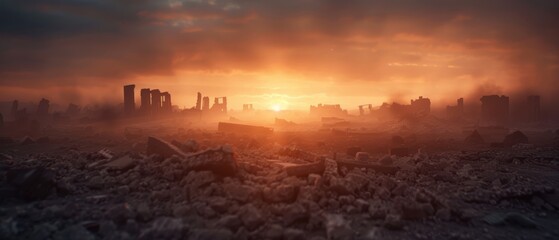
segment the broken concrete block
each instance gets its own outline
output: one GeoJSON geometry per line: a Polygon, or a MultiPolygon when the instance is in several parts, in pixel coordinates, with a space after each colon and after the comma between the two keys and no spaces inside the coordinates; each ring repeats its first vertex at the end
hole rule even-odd
{"type": "Polygon", "coordinates": [[[313,163],[305,164],[298,164],[278,163],[278,164],[284,167],[284,171],[290,176],[295,176],[302,177],[307,176],[310,174],[317,174],[322,175],[325,169],[325,158],[320,158],[317,162],[313,163]]]}
{"type": "Polygon", "coordinates": [[[157,154],[165,158],[170,157],[174,155],[176,155],[180,157],[186,157],[186,154],[181,150],[177,147],[161,139],[154,137],[148,137],[148,138],[146,151],[147,155],[157,154]]]}
{"type": "Polygon", "coordinates": [[[369,153],[365,152],[357,152],[355,156],[355,160],[358,161],[369,161],[370,158],[369,153]]]}
{"type": "Polygon", "coordinates": [[[183,167],[188,171],[211,171],[219,175],[226,176],[231,176],[236,174],[238,170],[237,163],[232,150],[230,146],[224,144],[224,146],[212,149],[205,150],[197,153],[187,154],[182,153],[184,158],[183,167]]]}
{"type": "Polygon", "coordinates": [[[101,166],[104,168],[106,168],[109,170],[118,170],[122,171],[130,169],[136,165],[137,160],[132,158],[129,156],[124,156],[107,163],[101,166]]]}

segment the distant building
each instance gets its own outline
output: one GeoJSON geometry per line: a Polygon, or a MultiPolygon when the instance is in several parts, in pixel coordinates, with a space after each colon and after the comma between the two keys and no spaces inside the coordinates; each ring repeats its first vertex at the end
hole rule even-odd
{"type": "Polygon", "coordinates": [[[248,112],[248,111],[252,111],[253,109],[253,105],[251,104],[243,104],[243,111],[248,112]]]}
{"type": "Polygon", "coordinates": [[[199,91],[197,94],[196,109],[197,110],[201,110],[202,106],[202,95],[199,91]]]}
{"type": "Polygon", "coordinates": [[[446,112],[448,119],[455,120],[457,120],[463,118],[464,114],[464,100],[463,98],[459,98],[458,100],[457,98],[457,105],[455,106],[447,106],[446,108],[446,112]]]}
{"type": "Polygon", "coordinates": [[[37,115],[40,116],[44,116],[48,115],[49,111],[50,103],[50,101],[44,98],[39,102],[39,103],[37,111],[37,115]]]}
{"type": "Polygon", "coordinates": [[[509,124],[509,97],[506,96],[490,95],[488,96],[484,96],[480,99],[482,103],[481,110],[481,124],[489,126],[505,126],[509,124]]]}
{"type": "Polygon", "coordinates": [[[161,93],[159,89],[155,89],[150,91],[151,97],[151,109],[152,113],[159,113],[162,107],[161,98],[161,93]]]}
{"type": "Polygon", "coordinates": [[[410,109],[414,115],[419,116],[425,116],[429,114],[430,112],[430,105],[431,103],[429,98],[424,98],[421,96],[419,96],[419,98],[415,100],[412,99],[411,102],[411,107],[410,109]]]}
{"type": "Polygon", "coordinates": [[[163,92],[162,94],[161,92],[162,110],[165,112],[172,112],[172,109],[171,96],[169,92],[163,92]]]}
{"type": "Polygon", "coordinates": [[[124,111],[127,113],[131,113],[135,111],[135,97],[134,93],[135,85],[125,85],[124,88],[124,111]]]}
{"type": "Polygon", "coordinates": [[[149,112],[151,107],[151,90],[148,88],[143,88],[145,89],[141,89],[140,94],[141,99],[141,103],[140,110],[145,113],[149,112]]]}
{"type": "Polygon", "coordinates": [[[214,103],[212,106],[211,110],[215,112],[226,113],[227,113],[227,97],[217,97],[215,98],[214,99],[214,103]]]}
{"type": "Polygon", "coordinates": [[[202,106],[202,111],[206,111],[209,110],[209,98],[210,97],[207,96],[203,97],[202,106]]]}
{"type": "Polygon", "coordinates": [[[347,110],[343,110],[339,104],[331,105],[323,104],[319,104],[316,106],[310,106],[310,114],[312,115],[324,117],[333,116],[343,116],[348,115],[347,110]]]}
{"type": "Polygon", "coordinates": [[[369,115],[370,114],[373,112],[372,104],[365,104],[363,105],[359,105],[359,112],[360,116],[364,116],[365,114],[365,107],[367,107],[369,115]]]}

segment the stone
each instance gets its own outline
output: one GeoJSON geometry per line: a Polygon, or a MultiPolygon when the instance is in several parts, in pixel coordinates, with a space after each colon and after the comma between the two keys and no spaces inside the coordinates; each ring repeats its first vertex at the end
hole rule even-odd
{"type": "Polygon", "coordinates": [[[286,240],[304,240],[305,238],[305,232],[301,230],[293,228],[288,228],[284,230],[283,235],[283,239],[286,240]]]}
{"type": "Polygon", "coordinates": [[[352,240],[354,236],[353,230],[351,228],[349,222],[344,219],[342,215],[334,214],[325,214],[325,221],[326,235],[328,240],[352,240]]]}
{"type": "Polygon", "coordinates": [[[355,207],[359,210],[357,211],[363,212],[368,211],[369,207],[369,202],[363,199],[356,199],[354,202],[355,207]]]}
{"type": "Polygon", "coordinates": [[[298,203],[294,203],[287,206],[283,209],[283,222],[285,226],[289,226],[298,221],[308,218],[308,213],[306,208],[302,205],[298,203]]]}
{"type": "Polygon", "coordinates": [[[165,158],[172,157],[170,156],[176,155],[180,157],[186,157],[186,153],[170,143],[158,138],[149,136],[147,142],[147,146],[146,151],[147,155],[157,154],[165,158]]]}
{"type": "Polygon", "coordinates": [[[14,169],[7,171],[6,176],[7,183],[15,187],[18,194],[23,198],[27,200],[34,200],[43,199],[47,197],[53,193],[56,187],[55,178],[55,172],[45,169],[41,167],[36,168],[14,169]]]}
{"type": "Polygon", "coordinates": [[[464,142],[470,144],[482,144],[485,142],[483,138],[476,129],[472,133],[465,138],[464,142]]]}
{"type": "Polygon", "coordinates": [[[230,230],[226,229],[215,229],[211,228],[213,229],[196,229],[192,230],[188,237],[189,240],[230,240],[234,239],[234,235],[230,230]]]}
{"type": "Polygon", "coordinates": [[[321,182],[321,178],[322,178],[320,175],[316,174],[309,174],[307,178],[308,180],[308,184],[312,186],[317,186],[321,182]]]}
{"type": "Polygon", "coordinates": [[[272,224],[263,228],[258,234],[260,239],[276,240],[280,240],[282,239],[284,230],[282,226],[278,224],[272,224]]]}
{"type": "Polygon", "coordinates": [[[96,240],[95,236],[81,225],[73,225],[66,228],[59,232],[55,233],[53,239],[56,240],[71,240],[75,239],[86,240],[96,240]]]}
{"type": "Polygon", "coordinates": [[[290,184],[282,184],[274,188],[265,188],[263,191],[263,197],[266,201],[274,203],[278,203],[282,202],[291,203],[295,201],[297,197],[298,191],[299,190],[297,186],[294,186],[290,184]]]}
{"type": "Polygon", "coordinates": [[[124,156],[119,158],[105,164],[100,167],[105,168],[109,170],[116,170],[123,171],[128,170],[135,166],[137,160],[128,156],[124,156]]]}
{"type": "Polygon", "coordinates": [[[259,193],[258,192],[255,188],[245,185],[237,183],[227,183],[222,185],[225,192],[225,195],[231,199],[238,201],[241,203],[245,203],[249,201],[259,197],[259,193]]]}
{"type": "Polygon", "coordinates": [[[445,221],[449,221],[451,218],[451,212],[449,208],[441,208],[437,210],[435,216],[439,219],[445,221]]]}
{"type": "Polygon", "coordinates": [[[529,142],[527,136],[523,133],[520,131],[516,131],[512,133],[508,135],[507,135],[503,141],[503,145],[508,146],[512,146],[518,144],[527,143],[529,142]]]}
{"type": "Polygon", "coordinates": [[[224,213],[225,212],[229,209],[230,205],[226,198],[222,197],[212,197],[208,202],[211,208],[220,213],[224,213]]]}
{"type": "Polygon", "coordinates": [[[388,229],[391,230],[399,230],[403,229],[403,223],[401,219],[401,216],[397,214],[392,213],[387,215],[386,215],[383,226],[388,229]]]}
{"type": "Polygon", "coordinates": [[[373,219],[385,219],[388,212],[388,210],[384,205],[377,203],[370,205],[368,210],[369,214],[369,216],[373,219]]]}
{"type": "Polygon", "coordinates": [[[358,161],[368,161],[370,160],[370,156],[368,152],[357,152],[355,156],[355,160],[358,161]]]}
{"type": "Polygon", "coordinates": [[[160,217],[153,221],[149,227],[140,233],[139,239],[143,239],[147,240],[152,239],[183,239],[188,236],[189,227],[183,223],[182,219],[173,218],[165,217],[160,217]]]}
{"type": "Polygon", "coordinates": [[[538,225],[535,221],[524,215],[519,213],[512,212],[510,213],[496,213],[490,214],[484,217],[483,221],[491,225],[500,225],[509,224],[522,227],[525,228],[536,228],[539,226],[538,225]]]}
{"type": "Polygon", "coordinates": [[[252,231],[256,229],[266,222],[260,210],[255,207],[255,206],[251,204],[247,204],[240,209],[240,218],[243,223],[244,226],[250,231],[252,231]]]}
{"type": "Polygon", "coordinates": [[[136,208],[137,218],[138,220],[146,222],[152,219],[153,215],[148,204],[144,202],[143,202],[139,204],[138,205],[136,208]]]}
{"type": "Polygon", "coordinates": [[[95,176],[90,179],[89,180],[87,184],[88,186],[89,187],[93,189],[102,189],[104,186],[104,180],[102,176],[95,176]]]}
{"type": "Polygon", "coordinates": [[[216,221],[214,225],[219,228],[226,228],[232,231],[236,232],[243,224],[238,216],[234,215],[223,215],[217,222],[216,221]]]}

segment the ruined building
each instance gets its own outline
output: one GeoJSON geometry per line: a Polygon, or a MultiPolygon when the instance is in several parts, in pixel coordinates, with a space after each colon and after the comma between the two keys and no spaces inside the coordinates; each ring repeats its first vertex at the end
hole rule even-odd
{"type": "Polygon", "coordinates": [[[463,98],[459,98],[458,100],[457,98],[457,105],[455,106],[447,106],[446,108],[446,112],[448,119],[455,120],[457,120],[463,118],[464,114],[464,100],[463,98]]]}
{"type": "Polygon", "coordinates": [[[248,111],[252,111],[253,109],[253,105],[251,104],[243,104],[243,111],[247,112],[248,111]]]}
{"type": "Polygon", "coordinates": [[[504,126],[508,125],[509,121],[509,97],[506,96],[491,95],[487,96],[484,96],[480,99],[482,103],[481,108],[481,124],[488,126],[504,126]]]}
{"type": "Polygon", "coordinates": [[[40,116],[44,116],[48,115],[49,111],[50,103],[50,101],[44,98],[39,102],[39,104],[37,110],[37,115],[40,116]]]}
{"type": "Polygon", "coordinates": [[[331,105],[323,104],[319,104],[316,106],[311,105],[310,108],[310,113],[311,115],[327,117],[330,116],[344,116],[348,115],[347,110],[343,110],[339,104],[331,105]]]}
{"type": "Polygon", "coordinates": [[[155,89],[150,91],[151,97],[151,112],[154,113],[159,113],[161,109],[162,105],[161,100],[161,93],[159,89],[155,89]]]}
{"type": "Polygon", "coordinates": [[[214,99],[214,103],[212,106],[211,110],[217,112],[223,113],[227,113],[227,97],[217,97],[215,98],[214,99]]]}
{"type": "Polygon", "coordinates": [[[431,103],[429,98],[424,98],[421,96],[419,96],[419,98],[415,100],[412,99],[411,102],[411,109],[410,109],[414,115],[419,116],[425,116],[429,114],[430,112],[430,105],[431,103]]]}
{"type": "Polygon", "coordinates": [[[162,94],[161,92],[162,110],[165,112],[171,112],[172,110],[171,97],[170,93],[166,92],[163,92],[162,94]]]}
{"type": "Polygon", "coordinates": [[[202,95],[199,91],[197,94],[196,109],[197,110],[201,110],[202,105],[201,100],[202,102],[202,95]]]}
{"type": "Polygon", "coordinates": [[[124,93],[124,109],[125,113],[133,113],[135,110],[135,97],[134,93],[135,85],[131,84],[133,85],[126,85],[123,87],[124,93]]]}
{"type": "Polygon", "coordinates": [[[143,112],[149,112],[151,105],[151,95],[150,97],[151,90],[148,88],[143,88],[145,89],[141,89],[140,94],[141,99],[141,103],[140,110],[143,112]]]}
{"type": "Polygon", "coordinates": [[[359,106],[359,110],[360,116],[364,116],[365,114],[365,107],[367,107],[369,115],[370,114],[373,112],[372,105],[373,104],[364,104],[359,106]]]}
{"type": "Polygon", "coordinates": [[[203,96],[202,111],[206,111],[209,110],[209,97],[205,96],[204,98],[203,96]]]}

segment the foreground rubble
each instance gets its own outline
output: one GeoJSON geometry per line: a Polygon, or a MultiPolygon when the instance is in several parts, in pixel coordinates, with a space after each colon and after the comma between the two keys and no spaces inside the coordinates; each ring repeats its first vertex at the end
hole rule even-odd
{"type": "Polygon", "coordinates": [[[179,140],[180,136],[147,137],[143,139],[127,137],[110,145],[111,150],[86,150],[100,145],[94,140],[85,140],[82,146],[68,146],[69,141],[53,139],[45,149],[33,151],[36,144],[5,148],[0,159],[1,199],[0,239],[337,239],[559,239],[559,196],[556,189],[559,185],[558,171],[559,149],[552,147],[545,148],[518,144],[510,148],[406,154],[395,156],[369,154],[361,150],[354,151],[357,158],[327,155],[317,152],[268,144],[259,146],[243,137],[191,133],[200,139],[179,140]],[[146,147],[138,151],[140,144],[146,147]]]}

